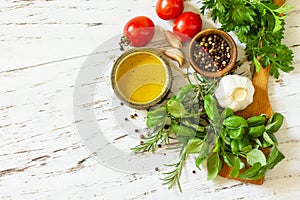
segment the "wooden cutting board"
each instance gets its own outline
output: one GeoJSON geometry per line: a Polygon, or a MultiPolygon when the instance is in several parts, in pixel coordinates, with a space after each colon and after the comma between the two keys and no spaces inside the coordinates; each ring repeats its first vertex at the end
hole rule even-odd
{"type": "MultiPolygon", "coordinates": [[[[255,89],[255,91],[253,99],[253,103],[251,104],[245,109],[241,111],[236,112],[235,114],[241,116],[245,118],[248,118],[255,115],[266,114],[268,119],[273,113],[269,99],[268,92],[268,86],[269,74],[271,66],[270,66],[266,68],[265,69],[261,67],[260,66],[260,71],[259,73],[255,73],[252,81],[255,89]]],[[[264,178],[257,180],[247,180],[236,178],[231,177],[230,174],[232,170],[224,161],[223,165],[221,170],[219,174],[221,176],[227,178],[235,179],[244,182],[246,182],[259,185],[263,184],[264,180],[264,178]]],[[[274,0],[274,3],[279,6],[283,5],[285,2],[285,0],[274,0]]],[[[270,153],[269,147],[265,149],[262,149],[266,156],[270,153]]],[[[240,171],[241,174],[245,169],[240,171]]]]}

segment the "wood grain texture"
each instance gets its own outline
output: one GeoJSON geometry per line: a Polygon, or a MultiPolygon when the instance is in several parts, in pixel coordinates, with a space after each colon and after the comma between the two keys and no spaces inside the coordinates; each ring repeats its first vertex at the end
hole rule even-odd
{"type": "MultiPolygon", "coordinates": [[[[287,19],[284,43],[291,47],[295,54],[294,65],[296,69],[290,74],[282,74],[280,80],[269,79],[269,97],[273,110],[285,114],[286,120],[278,136],[280,150],[286,155],[286,159],[267,174],[263,186],[257,186],[219,177],[213,181],[206,181],[206,170],[198,171],[194,164],[194,155],[188,159],[181,178],[183,193],[181,194],[175,189],[169,191],[158,179],[162,177],[160,173],[167,170],[166,166],[147,174],[122,173],[106,167],[95,160],[85,149],[76,131],[73,113],[73,96],[76,79],[81,67],[87,58],[100,44],[121,31],[125,21],[136,15],[146,15],[152,18],[156,24],[171,29],[172,23],[158,19],[154,10],[155,0],[100,1],[96,0],[65,0],[39,1],[8,0],[0,2],[0,128],[0,199],[41,199],[45,200],[58,199],[195,199],[208,199],[298,199],[300,192],[300,160],[299,143],[300,121],[298,116],[300,111],[299,77],[300,57],[299,19],[300,9],[298,0],[291,0],[287,2],[295,5],[295,9],[287,19]],[[196,169],[196,174],[191,172],[196,169]]],[[[212,22],[204,17],[204,28],[211,27],[212,22]]],[[[200,4],[196,0],[186,3],[199,8],[200,4]]],[[[87,102],[86,106],[100,106],[99,102],[87,102]]],[[[113,59],[115,55],[108,50],[108,56],[113,59]]],[[[88,83],[82,86],[88,88],[88,83]]]]}

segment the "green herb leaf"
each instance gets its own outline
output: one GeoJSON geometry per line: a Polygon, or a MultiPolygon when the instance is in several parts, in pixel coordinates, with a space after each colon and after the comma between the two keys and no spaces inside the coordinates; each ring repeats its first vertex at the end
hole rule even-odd
{"type": "Polygon", "coordinates": [[[249,163],[252,167],[253,166],[257,163],[260,163],[261,166],[265,166],[266,164],[266,158],[264,154],[261,150],[256,149],[252,149],[247,155],[247,159],[248,165],[249,163]]]}
{"type": "Polygon", "coordinates": [[[209,119],[214,123],[218,123],[220,120],[220,115],[217,108],[217,103],[216,99],[211,95],[209,94],[205,96],[204,103],[204,107],[206,111],[206,115],[207,114],[209,119]]]}
{"type": "Polygon", "coordinates": [[[254,127],[262,125],[264,125],[266,120],[266,116],[264,115],[260,115],[262,116],[254,116],[247,119],[247,124],[248,122],[249,127],[254,127]]]}
{"type": "Polygon", "coordinates": [[[199,150],[199,154],[195,162],[196,166],[196,167],[200,169],[200,165],[207,157],[209,152],[209,148],[207,143],[205,142],[204,142],[199,146],[200,152],[199,150]]]}
{"type": "Polygon", "coordinates": [[[188,114],[182,103],[178,102],[180,101],[170,99],[167,103],[167,107],[168,111],[170,114],[171,115],[177,118],[181,118],[185,115],[188,114]]]}
{"type": "Polygon", "coordinates": [[[196,130],[197,131],[202,133],[205,132],[205,127],[194,124],[189,122],[190,121],[187,121],[183,122],[185,126],[187,126],[196,130]]]}
{"type": "Polygon", "coordinates": [[[186,153],[189,154],[199,153],[201,151],[203,140],[202,140],[198,138],[192,138],[194,139],[190,139],[186,146],[186,153]]]}
{"type": "Polygon", "coordinates": [[[246,145],[248,146],[244,146],[240,151],[246,154],[250,152],[252,149],[252,145],[246,145]]]}
{"type": "Polygon", "coordinates": [[[251,180],[251,178],[256,176],[261,168],[261,164],[259,163],[255,163],[254,165],[246,170],[238,176],[240,179],[244,179],[251,180]]]}
{"type": "Polygon", "coordinates": [[[190,85],[187,85],[181,88],[180,89],[177,93],[176,96],[176,100],[180,102],[181,102],[188,96],[189,92],[194,91],[197,87],[194,85],[188,84],[190,85]]]}
{"type": "Polygon", "coordinates": [[[293,9],[294,6],[290,5],[283,4],[283,5],[275,10],[273,10],[279,14],[285,13],[293,9]]]}
{"type": "Polygon", "coordinates": [[[244,128],[240,128],[236,129],[227,129],[228,134],[231,139],[238,139],[236,140],[240,139],[244,139],[243,138],[246,133],[246,129],[244,128]]]}
{"type": "Polygon", "coordinates": [[[275,147],[270,154],[267,159],[267,169],[272,169],[281,161],[286,157],[279,151],[277,147],[275,147]]]}
{"type": "Polygon", "coordinates": [[[207,179],[210,180],[211,180],[217,177],[218,173],[219,173],[222,165],[221,158],[220,160],[219,155],[218,153],[214,153],[210,155],[207,160],[207,166],[208,174],[207,179]]]}
{"type": "Polygon", "coordinates": [[[259,169],[258,173],[254,176],[250,178],[249,176],[248,180],[256,180],[260,179],[264,177],[266,172],[266,167],[261,167],[263,168],[259,169]]]}
{"type": "Polygon", "coordinates": [[[266,131],[269,133],[273,133],[272,134],[278,131],[282,125],[283,124],[284,116],[282,114],[278,113],[274,113],[270,118],[267,123],[266,127],[266,131]]]}
{"type": "Polygon", "coordinates": [[[230,144],[231,150],[231,151],[233,154],[237,154],[239,150],[238,144],[238,140],[234,140],[236,139],[232,140],[230,144]]]}
{"type": "Polygon", "coordinates": [[[150,110],[147,114],[147,118],[146,123],[147,127],[151,129],[151,128],[155,128],[155,127],[163,125],[165,122],[167,115],[166,107],[161,107],[155,110],[151,111],[150,110]]]}
{"type": "Polygon", "coordinates": [[[264,132],[263,135],[264,140],[269,144],[272,145],[277,145],[277,141],[274,135],[270,134],[269,134],[266,132],[264,132]]]}
{"type": "Polygon", "coordinates": [[[171,123],[171,128],[172,130],[177,136],[182,137],[195,137],[196,133],[196,131],[194,129],[183,126],[181,126],[177,124],[173,123],[172,125],[171,123]]]}
{"type": "Polygon", "coordinates": [[[234,159],[234,163],[232,171],[230,175],[230,176],[235,178],[238,177],[240,169],[240,165],[241,161],[239,158],[240,157],[235,157],[234,159]]]}
{"type": "Polygon", "coordinates": [[[245,128],[243,127],[247,128],[248,126],[248,124],[246,120],[242,117],[234,115],[235,116],[231,116],[227,118],[223,121],[223,125],[227,127],[228,128],[232,129],[245,128]]]}
{"type": "Polygon", "coordinates": [[[225,109],[221,114],[221,118],[224,119],[228,118],[229,117],[234,115],[234,113],[232,109],[228,107],[226,108],[225,109]]]}
{"type": "Polygon", "coordinates": [[[257,138],[258,137],[262,136],[265,131],[265,126],[263,125],[259,125],[261,126],[250,127],[249,130],[248,134],[249,136],[257,138]]]}
{"type": "Polygon", "coordinates": [[[223,158],[225,163],[230,167],[234,167],[236,155],[235,157],[233,154],[226,152],[224,152],[223,158]]]}
{"type": "Polygon", "coordinates": [[[260,72],[260,69],[261,65],[259,61],[258,61],[256,57],[253,57],[254,67],[255,65],[256,72],[260,72]]]}

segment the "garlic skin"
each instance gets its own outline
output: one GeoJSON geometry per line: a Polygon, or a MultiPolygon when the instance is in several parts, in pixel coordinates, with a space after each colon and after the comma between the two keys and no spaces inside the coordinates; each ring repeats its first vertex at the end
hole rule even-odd
{"type": "Polygon", "coordinates": [[[174,48],[181,49],[182,47],[182,43],[179,36],[175,35],[173,32],[169,31],[165,30],[167,31],[164,31],[165,36],[170,45],[174,48]]]}
{"type": "Polygon", "coordinates": [[[183,65],[184,61],[184,57],[182,52],[179,49],[173,48],[169,49],[168,49],[164,51],[164,54],[168,57],[176,61],[180,66],[183,65]]]}
{"type": "Polygon", "coordinates": [[[217,100],[221,107],[225,108],[227,107],[231,108],[234,112],[245,109],[248,105],[250,105],[253,101],[254,90],[255,90],[251,80],[249,78],[237,75],[227,75],[220,80],[219,85],[215,92],[215,95],[217,100]]]}

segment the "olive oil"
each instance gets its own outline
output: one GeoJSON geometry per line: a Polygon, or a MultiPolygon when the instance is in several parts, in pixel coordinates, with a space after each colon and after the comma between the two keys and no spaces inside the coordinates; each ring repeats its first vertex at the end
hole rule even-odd
{"type": "Polygon", "coordinates": [[[158,97],[163,91],[166,84],[167,74],[165,67],[161,60],[157,57],[150,53],[143,52],[131,55],[126,58],[121,62],[118,70],[116,74],[116,78],[117,84],[121,93],[128,99],[133,102],[138,103],[145,103],[150,102],[158,97]]]}

